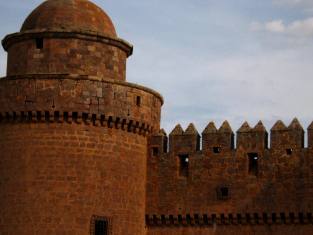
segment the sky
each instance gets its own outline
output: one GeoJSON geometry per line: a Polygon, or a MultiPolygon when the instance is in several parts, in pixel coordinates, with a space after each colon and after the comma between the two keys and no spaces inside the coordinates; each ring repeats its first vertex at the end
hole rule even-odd
{"type": "MultiPolygon", "coordinates": [[[[214,121],[218,128],[225,119],[229,121],[235,132],[245,120],[253,127],[261,119],[269,130],[279,118],[287,125],[297,116],[305,130],[313,119],[313,0],[307,0],[162,0],[93,0],[96,4],[103,8],[112,18],[119,36],[134,45],[134,55],[128,59],[127,70],[127,80],[155,89],[163,95],[165,103],[162,109],[162,126],[169,133],[179,122],[185,129],[190,122],[194,123],[200,134],[210,121],[214,121]]],[[[0,1],[0,36],[19,31],[20,27],[27,16],[42,0],[11,0],[9,1],[0,1]]],[[[6,52],[0,50],[0,76],[5,76],[6,64],[6,52]]]]}

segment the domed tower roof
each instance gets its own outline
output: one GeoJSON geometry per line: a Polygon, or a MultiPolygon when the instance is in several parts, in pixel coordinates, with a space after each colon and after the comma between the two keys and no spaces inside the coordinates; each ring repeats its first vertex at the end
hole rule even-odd
{"type": "Polygon", "coordinates": [[[116,38],[117,36],[114,26],[109,16],[100,8],[88,0],[47,0],[37,7],[26,19],[21,29],[21,32],[30,31],[63,31],[86,32],[95,33],[111,37],[116,38]]]}
{"type": "Polygon", "coordinates": [[[109,16],[99,7],[90,1],[86,0],[46,0],[41,4],[27,17],[22,26],[20,32],[7,35],[2,41],[3,48],[8,52],[7,75],[11,76],[33,74],[31,75],[46,74],[67,74],[84,76],[88,76],[95,80],[111,79],[125,81],[126,79],[126,61],[128,57],[132,55],[133,46],[117,36],[114,26],[109,16]]]}

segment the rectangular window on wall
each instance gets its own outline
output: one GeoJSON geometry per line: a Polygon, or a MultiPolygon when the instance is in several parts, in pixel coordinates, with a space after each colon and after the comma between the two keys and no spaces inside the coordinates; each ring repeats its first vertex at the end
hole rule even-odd
{"type": "Polygon", "coordinates": [[[35,43],[36,41],[36,48],[39,49],[43,49],[44,43],[43,38],[36,38],[35,43]]]}
{"type": "Polygon", "coordinates": [[[106,217],[94,216],[93,215],[91,222],[91,235],[107,235],[111,234],[111,231],[109,225],[110,225],[109,221],[106,217]]]}
{"type": "Polygon", "coordinates": [[[138,96],[136,98],[136,104],[139,108],[141,105],[141,98],[142,97],[138,96]]]}
{"type": "Polygon", "coordinates": [[[179,176],[182,177],[188,177],[189,173],[189,155],[183,154],[185,155],[180,155],[178,156],[179,164],[179,176]]]}
{"type": "Polygon", "coordinates": [[[252,175],[253,175],[257,176],[258,174],[258,163],[259,157],[257,153],[250,153],[248,154],[249,162],[249,174],[252,175]]]}
{"type": "Polygon", "coordinates": [[[95,223],[95,235],[106,235],[108,234],[108,230],[107,221],[103,220],[96,220],[95,223]]]}
{"type": "Polygon", "coordinates": [[[217,188],[217,199],[220,200],[226,200],[230,198],[230,191],[229,187],[225,186],[221,186],[217,188]]]}

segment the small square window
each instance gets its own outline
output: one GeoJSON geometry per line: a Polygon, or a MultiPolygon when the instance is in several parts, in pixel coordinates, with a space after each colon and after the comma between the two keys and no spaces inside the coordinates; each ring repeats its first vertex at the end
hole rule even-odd
{"type": "Polygon", "coordinates": [[[228,189],[227,187],[222,187],[221,190],[221,196],[224,197],[228,197],[228,192],[229,194],[228,189]]]}
{"type": "Polygon", "coordinates": [[[292,148],[288,148],[287,150],[286,148],[286,154],[288,155],[292,155],[293,151],[293,149],[292,148]]]}
{"type": "Polygon", "coordinates": [[[221,153],[221,149],[222,151],[221,147],[213,147],[213,152],[216,153],[221,153]]]}
{"type": "Polygon", "coordinates": [[[224,186],[220,187],[218,187],[217,190],[217,196],[218,200],[225,200],[229,199],[230,194],[229,189],[228,187],[224,186]]]}

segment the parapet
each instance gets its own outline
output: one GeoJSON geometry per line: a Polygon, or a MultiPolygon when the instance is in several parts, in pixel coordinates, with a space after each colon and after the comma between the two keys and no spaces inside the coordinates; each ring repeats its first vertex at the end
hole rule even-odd
{"type": "Polygon", "coordinates": [[[304,132],[303,128],[299,122],[298,119],[295,118],[290,124],[288,127],[281,121],[277,121],[276,123],[271,130],[271,148],[276,149],[283,149],[288,148],[293,149],[304,148],[304,132]]]}
{"type": "Polygon", "coordinates": [[[202,133],[202,147],[204,151],[207,151],[220,152],[224,150],[229,150],[234,149],[234,134],[228,122],[224,121],[220,128],[218,130],[215,126],[214,122],[210,122],[202,133]]]}
{"type": "MultiPolygon", "coordinates": [[[[271,129],[270,138],[270,145],[268,142],[268,133],[261,120],[253,128],[246,122],[238,129],[237,134],[236,148],[248,152],[260,152],[267,149],[276,150],[291,151],[304,148],[304,130],[299,121],[295,118],[288,127],[280,120],[276,122],[271,129]]],[[[220,128],[218,130],[214,122],[210,122],[203,131],[201,138],[194,124],[190,124],[185,131],[180,124],[176,125],[175,127],[169,135],[169,151],[177,153],[188,153],[200,151],[215,153],[219,153],[225,151],[231,151],[235,149],[234,142],[235,136],[228,121],[224,121],[220,128]],[[200,141],[202,137],[202,149],[200,149],[200,141]]],[[[153,145],[160,146],[164,151],[167,141],[167,137],[165,132],[161,131],[162,135],[158,134],[152,137],[153,141],[153,145]]],[[[308,128],[308,147],[313,148],[313,122],[308,128]]]]}
{"type": "Polygon", "coordinates": [[[255,151],[262,150],[268,148],[268,134],[262,122],[260,120],[253,129],[246,121],[237,132],[237,148],[241,148],[246,149],[250,151],[255,151]]]}
{"type": "Polygon", "coordinates": [[[172,152],[178,152],[183,153],[187,152],[187,153],[196,151],[200,150],[200,136],[194,125],[194,124],[191,123],[184,132],[180,124],[177,125],[170,134],[169,137],[169,151],[172,152]]]}

